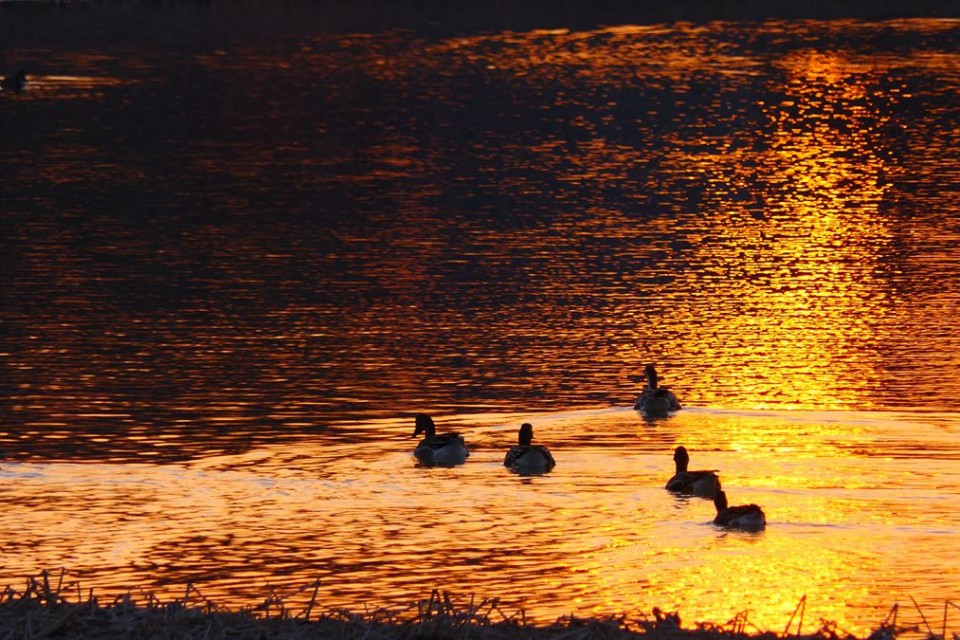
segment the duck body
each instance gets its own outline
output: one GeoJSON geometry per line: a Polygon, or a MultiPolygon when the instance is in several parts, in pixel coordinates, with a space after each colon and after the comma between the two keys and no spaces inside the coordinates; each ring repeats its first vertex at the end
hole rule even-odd
{"type": "Polygon", "coordinates": [[[508,452],[503,465],[520,475],[533,475],[547,473],[555,467],[555,462],[550,452],[545,446],[539,445],[521,446],[517,445],[511,448],[508,452]]]}
{"type": "Polygon", "coordinates": [[[720,487],[719,478],[711,471],[694,471],[674,475],[666,485],[666,489],[672,492],[693,495],[708,498],[713,498],[720,487]]]}
{"type": "Polygon", "coordinates": [[[552,470],[556,464],[552,455],[546,446],[532,444],[533,434],[532,424],[525,423],[520,427],[519,438],[519,443],[508,450],[504,460],[504,466],[520,475],[537,475],[546,473],[552,470]]]}
{"type": "Polygon", "coordinates": [[[646,388],[637,401],[634,408],[642,413],[644,416],[653,418],[658,417],[665,417],[681,408],[678,400],[672,392],[662,389],[650,394],[646,388]]]}
{"type": "Polygon", "coordinates": [[[4,78],[0,83],[0,87],[6,91],[13,91],[19,94],[27,88],[28,83],[25,71],[21,69],[13,76],[4,78]]]}
{"type": "Polygon", "coordinates": [[[650,364],[645,369],[645,377],[647,381],[647,385],[642,391],[633,408],[639,411],[646,417],[654,418],[659,417],[664,417],[682,408],[676,395],[667,388],[659,386],[659,379],[654,365],[650,364]]]}
{"type": "Polygon", "coordinates": [[[457,433],[437,434],[434,423],[431,417],[421,413],[416,419],[416,425],[413,437],[424,434],[424,436],[414,451],[414,455],[421,465],[432,467],[437,466],[455,466],[465,463],[469,453],[462,436],[457,433]]]}
{"type": "Polygon", "coordinates": [[[717,511],[714,524],[722,527],[752,531],[757,531],[765,528],[766,522],[764,511],[758,505],[754,504],[735,506],[728,506],[726,494],[721,490],[717,494],[714,500],[717,511]]]}
{"type": "Polygon", "coordinates": [[[674,458],[676,469],[675,474],[669,479],[665,487],[668,490],[673,492],[698,496],[713,499],[720,490],[721,484],[715,470],[704,470],[688,471],[689,455],[685,447],[679,446],[675,449],[674,458]]]}

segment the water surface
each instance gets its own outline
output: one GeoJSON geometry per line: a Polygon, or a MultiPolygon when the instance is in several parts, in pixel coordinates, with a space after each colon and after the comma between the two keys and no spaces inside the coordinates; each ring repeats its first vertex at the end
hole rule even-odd
{"type": "Polygon", "coordinates": [[[117,42],[5,50],[6,60],[30,60],[31,87],[23,96],[1,94],[3,191],[0,450],[7,505],[0,516],[1,578],[12,583],[43,568],[65,567],[89,587],[180,595],[189,582],[217,601],[237,606],[260,600],[270,584],[290,594],[320,579],[323,603],[354,608],[410,603],[437,588],[502,599],[539,619],[679,607],[685,620],[725,621],[745,608],[762,628],[780,628],[804,594],[817,615],[861,631],[912,595],[930,615],[956,592],[958,534],[957,429],[960,424],[958,154],[959,22],[927,20],[684,23],[446,35],[400,31],[260,37],[187,47],[117,42]],[[678,443],[692,448],[695,466],[720,469],[733,502],[761,502],[772,524],[758,536],[717,531],[707,501],[678,499],[662,491],[678,443]],[[456,470],[420,470],[410,457],[413,414],[423,411],[468,433],[474,455],[456,470]],[[500,468],[502,456],[525,418],[554,450],[558,470],[544,478],[520,479],[500,468]],[[664,422],[646,423],[630,408],[645,363],[654,361],[688,409],[664,422]]]}
{"type": "Polygon", "coordinates": [[[960,543],[960,421],[955,416],[854,412],[788,412],[688,409],[665,421],[645,422],[630,407],[548,414],[494,415],[448,424],[464,431],[472,449],[467,465],[452,469],[419,469],[412,458],[412,423],[394,422],[366,426],[364,435],[337,439],[304,437],[279,445],[264,444],[246,452],[172,464],[7,463],[2,468],[7,507],[3,516],[5,576],[28,575],[38,565],[75,567],[68,579],[111,593],[128,589],[179,598],[189,583],[218,604],[238,607],[258,603],[273,591],[293,606],[305,604],[319,579],[319,602],[326,608],[406,607],[436,588],[460,597],[499,598],[505,611],[523,610],[532,621],[549,622],[562,615],[649,615],[653,606],[680,611],[684,622],[726,622],[742,611],[760,629],[781,630],[804,594],[808,629],[826,620],[861,634],[883,621],[894,602],[902,605],[901,622],[920,625],[911,597],[936,621],[946,599],[958,599],[954,554],[960,543]],[[765,508],[769,527],[760,533],[726,532],[712,525],[715,510],[710,500],[674,496],[662,488],[673,471],[672,450],[680,442],[690,449],[694,468],[718,469],[732,504],[759,503],[765,508]],[[532,420],[559,463],[548,476],[523,478],[506,471],[501,462],[521,420],[532,420]]]}

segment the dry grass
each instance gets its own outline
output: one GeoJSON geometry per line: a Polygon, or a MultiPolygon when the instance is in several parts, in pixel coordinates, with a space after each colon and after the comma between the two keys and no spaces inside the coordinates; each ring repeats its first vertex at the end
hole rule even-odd
{"type": "MultiPolygon", "coordinates": [[[[447,593],[436,593],[406,610],[380,610],[359,614],[342,611],[317,613],[316,597],[318,584],[311,587],[313,596],[307,606],[293,611],[274,593],[258,606],[233,612],[218,607],[189,586],[183,598],[164,603],[147,594],[138,600],[130,593],[102,605],[91,591],[84,592],[77,583],[64,583],[65,573],[51,577],[47,572],[28,580],[23,591],[8,587],[0,594],[0,638],[36,639],[47,638],[98,640],[131,639],[215,639],[250,640],[322,638],[326,640],[730,640],[740,639],[861,640],[822,619],[816,631],[803,634],[805,598],[801,599],[782,634],[760,630],[750,624],[746,613],[739,614],[725,624],[700,624],[694,629],[681,628],[679,616],[654,608],[650,616],[633,619],[614,617],[600,619],[562,618],[549,625],[529,624],[522,613],[510,614],[501,610],[496,599],[455,604],[447,593]]],[[[927,636],[928,640],[944,639],[948,608],[958,606],[948,602],[944,608],[943,634],[935,634],[920,611],[926,629],[897,627],[897,606],[866,640],[892,640],[905,631],[927,636]]]]}

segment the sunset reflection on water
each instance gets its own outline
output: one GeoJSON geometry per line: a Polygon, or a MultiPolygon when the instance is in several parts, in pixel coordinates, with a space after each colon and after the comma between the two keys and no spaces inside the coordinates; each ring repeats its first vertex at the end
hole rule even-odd
{"type": "Polygon", "coordinates": [[[741,224],[726,224],[717,232],[726,237],[725,252],[708,248],[705,260],[715,259],[720,272],[740,275],[740,287],[732,286],[729,277],[715,281],[723,288],[717,294],[734,298],[746,314],[723,314],[726,334],[753,337],[736,360],[753,375],[738,382],[745,396],[758,399],[754,407],[830,408],[854,405],[871,408],[870,391],[879,388],[877,355],[870,346],[878,318],[891,298],[880,261],[892,234],[888,222],[879,210],[887,185],[877,184],[885,169],[863,132],[870,130],[858,117],[857,102],[869,93],[860,78],[834,53],[819,56],[811,53],[783,62],[788,74],[779,104],[765,105],[771,130],[759,158],[767,188],[760,196],[760,202],[747,209],[734,200],[719,199],[717,210],[737,212],[741,224]],[[765,399],[775,389],[779,395],[772,403],[765,399]]]}
{"type": "Polygon", "coordinates": [[[950,570],[960,529],[958,422],[955,417],[917,422],[905,414],[754,412],[688,410],[667,421],[644,424],[631,409],[613,409],[523,416],[482,415],[456,424],[473,448],[469,463],[456,469],[423,469],[414,465],[409,423],[397,421],[379,426],[358,451],[355,439],[308,439],[175,465],[5,464],[2,470],[8,507],[27,536],[5,535],[3,576],[29,575],[36,567],[76,567],[69,578],[106,593],[139,588],[167,598],[180,597],[187,582],[220,605],[245,606],[276,592],[290,605],[306,602],[317,579],[321,603],[327,608],[404,607],[439,588],[461,597],[498,597],[507,610],[524,608],[529,619],[547,622],[563,615],[649,614],[651,606],[679,610],[686,621],[724,622],[744,610],[759,628],[778,630],[805,594],[811,621],[819,616],[859,633],[880,622],[891,605],[913,596],[928,613],[957,595],[950,570]],[[733,503],[757,502],[767,510],[768,528],[760,533],[725,532],[711,525],[714,508],[708,499],[676,497],[662,488],[672,471],[672,447],[681,442],[690,448],[695,468],[717,468],[733,503]],[[521,479],[500,465],[521,419],[535,421],[540,440],[549,443],[559,466],[548,476],[521,479]]]}
{"type": "Polygon", "coordinates": [[[955,94],[960,88],[957,22],[920,20],[884,23],[709,23],[428,37],[408,32],[291,37],[201,51],[58,53],[36,71],[38,92],[0,103],[12,124],[0,162],[18,177],[3,213],[3,392],[0,474],[5,486],[0,579],[13,583],[41,569],[67,568],[83,587],[181,597],[188,583],[219,604],[249,606],[276,589],[293,603],[308,599],[315,583],[326,608],[405,606],[440,588],[462,596],[494,597],[534,619],[679,609],[685,622],[724,622],[744,610],[759,628],[779,630],[804,595],[809,614],[860,632],[881,621],[892,604],[913,596],[927,613],[960,596],[953,579],[960,533],[958,480],[960,240],[958,168],[955,94]],[[693,467],[719,469],[732,502],[763,504],[770,526],[758,535],[717,530],[710,501],[674,497],[662,490],[679,443],[694,451],[693,467]],[[426,470],[413,465],[412,415],[424,411],[467,435],[473,454],[462,468],[426,470]],[[516,478],[500,464],[521,420],[531,420],[559,463],[548,477],[516,478]],[[668,420],[646,421],[630,409],[648,361],[687,408],[668,420]]]}

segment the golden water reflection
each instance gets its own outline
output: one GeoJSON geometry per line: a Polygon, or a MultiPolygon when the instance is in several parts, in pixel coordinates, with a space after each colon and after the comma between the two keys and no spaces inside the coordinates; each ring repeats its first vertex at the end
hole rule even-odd
{"type": "Polygon", "coordinates": [[[545,31],[448,38],[399,33],[285,38],[204,51],[50,54],[33,95],[1,104],[10,125],[0,163],[15,174],[17,190],[3,203],[3,391],[0,474],[5,486],[0,577],[14,583],[42,568],[66,567],[86,585],[110,591],[141,588],[178,597],[188,582],[227,605],[256,603],[272,585],[296,600],[319,578],[325,605],[354,607],[408,604],[437,588],[500,599],[536,618],[680,608],[685,621],[724,621],[746,608],[760,627],[778,630],[804,594],[815,614],[862,631],[910,595],[929,612],[956,594],[958,456],[960,247],[958,172],[955,96],[960,86],[957,22],[920,20],[878,24],[850,22],[628,26],[585,32],[545,31]],[[771,526],[758,536],[716,531],[710,503],[665,495],[671,449],[681,442],[694,451],[694,466],[721,469],[732,501],[763,503],[771,526]],[[462,469],[425,471],[411,465],[408,416],[423,410],[469,432],[475,453],[462,469]],[[547,478],[519,479],[501,469],[502,452],[528,410],[560,464],[547,478]],[[646,423],[630,410],[643,366],[652,360],[688,409],[669,421],[646,423]]]}
{"type": "Polygon", "coordinates": [[[761,629],[779,630],[805,594],[809,621],[823,617],[857,633],[879,623],[891,605],[913,597],[928,612],[959,596],[952,578],[960,521],[958,420],[893,414],[824,413],[820,414],[688,410],[667,421],[644,424],[632,410],[613,409],[532,416],[483,416],[444,424],[464,431],[474,450],[468,464],[451,470],[415,467],[407,422],[385,423],[358,451],[356,443],[306,440],[178,465],[122,465],[74,464],[4,464],[2,471],[9,505],[2,520],[5,562],[0,577],[10,582],[39,568],[73,567],[74,578],[105,593],[142,588],[166,597],[179,597],[188,581],[206,597],[233,606],[254,604],[272,588],[295,603],[309,597],[307,586],[320,579],[320,601],[327,607],[404,606],[440,588],[459,596],[500,597],[504,607],[524,608],[531,619],[545,621],[564,615],[649,614],[651,606],[679,610],[685,621],[724,622],[742,611],[761,629]],[[718,468],[732,502],[763,504],[768,516],[768,529],[758,534],[720,531],[711,524],[714,508],[707,499],[674,497],[661,488],[672,472],[672,448],[680,441],[690,448],[695,467],[718,468]],[[525,480],[502,469],[502,452],[512,443],[517,421],[531,419],[559,461],[550,475],[525,480]]]}
{"type": "MultiPolygon", "coordinates": [[[[719,280],[716,295],[731,298],[747,313],[729,313],[722,317],[720,331],[746,338],[736,360],[752,374],[738,381],[746,396],[755,398],[754,407],[776,406],[832,408],[856,403],[871,406],[863,401],[880,385],[872,343],[877,316],[895,295],[877,275],[893,230],[878,209],[890,185],[879,182],[886,169],[867,132],[876,113],[857,104],[869,91],[867,77],[839,53],[806,52],[778,61],[787,72],[779,103],[764,106],[771,127],[760,164],[768,187],[759,195],[763,208],[731,225],[726,215],[741,208],[739,204],[721,199],[714,205],[726,214],[718,218],[723,250],[707,247],[705,259],[717,262],[717,269],[740,276],[739,286],[731,287],[731,279],[719,280]],[[779,393],[772,403],[766,398],[773,388],[779,393]]],[[[682,158],[685,165],[696,159],[682,158]]]]}
{"type": "Polygon", "coordinates": [[[402,32],[292,39],[257,47],[240,45],[166,61],[161,55],[53,54],[41,91],[18,110],[11,155],[24,194],[9,205],[10,340],[4,346],[23,428],[80,423],[86,428],[157,429],[272,416],[284,427],[321,426],[380,416],[382,406],[404,403],[471,410],[563,407],[629,403],[644,363],[657,360],[688,405],[748,408],[957,408],[957,300],[955,194],[939,187],[957,173],[951,104],[960,61],[948,44],[957,29],[953,22],[918,20],[874,25],[853,22],[624,26],[587,32],[543,31],[432,39],[402,32]],[[172,117],[141,128],[139,104],[163,104],[172,117]],[[72,87],[92,91],[88,110],[71,98],[72,87]],[[168,77],[155,71],[166,63],[183,71],[168,77]]]}

